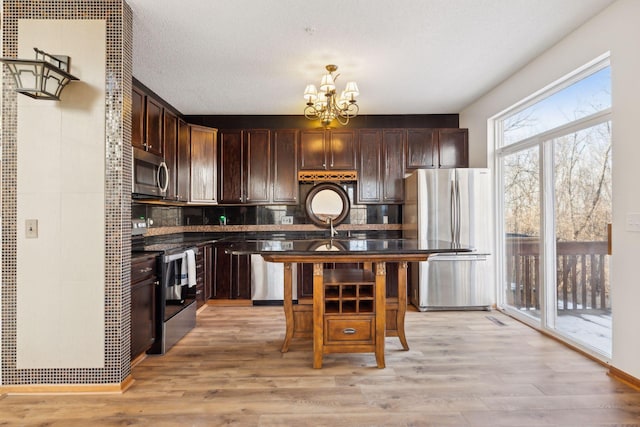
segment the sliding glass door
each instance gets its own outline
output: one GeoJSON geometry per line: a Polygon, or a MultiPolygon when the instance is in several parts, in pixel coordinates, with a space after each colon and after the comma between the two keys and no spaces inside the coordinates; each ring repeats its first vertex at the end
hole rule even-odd
{"type": "Polygon", "coordinates": [[[609,262],[612,187],[610,69],[606,58],[581,71],[556,87],[495,120],[497,146],[496,150],[499,276],[499,307],[532,325],[603,358],[611,358],[611,320],[609,262]]]}

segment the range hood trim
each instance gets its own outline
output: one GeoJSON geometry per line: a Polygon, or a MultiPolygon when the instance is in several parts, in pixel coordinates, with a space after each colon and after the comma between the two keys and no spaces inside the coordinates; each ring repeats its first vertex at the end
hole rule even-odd
{"type": "Polygon", "coordinates": [[[298,182],[352,182],[357,181],[357,171],[353,170],[307,170],[298,172],[298,182]]]}

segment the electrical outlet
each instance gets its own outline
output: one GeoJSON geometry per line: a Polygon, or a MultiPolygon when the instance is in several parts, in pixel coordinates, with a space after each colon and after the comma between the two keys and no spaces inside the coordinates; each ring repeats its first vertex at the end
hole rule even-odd
{"type": "Polygon", "coordinates": [[[28,238],[38,238],[38,220],[36,219],[27,219],[25,222],[25,237],[28,238]]]}
{"type": "Polygon", "coordinates": [[[281,222],[281,224],[286,225],[292,225],[293,223],[293,216],[283,216],[281,222]]]}

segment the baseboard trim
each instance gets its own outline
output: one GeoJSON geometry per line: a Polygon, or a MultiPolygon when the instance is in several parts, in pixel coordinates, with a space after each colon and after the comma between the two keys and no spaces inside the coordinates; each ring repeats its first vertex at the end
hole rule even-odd
{"type": "Polygon", "coordinates": [[[633,376],[621,370],[614,367],[610,367],[609,370],[608,375],[615,379],[624,383],[635,389],[640,391],[640,379],[633,376]]]}
{"type": "Polygon", "coordinates": [[[130,374],[122,383],[102,384],[40,384],[18,385],[4,385],[0,386],[0,394],[14,395],[29,394],[105,394],[117,393],[121,394],[131,387],[134,381],[133,377],[130,374]]]}

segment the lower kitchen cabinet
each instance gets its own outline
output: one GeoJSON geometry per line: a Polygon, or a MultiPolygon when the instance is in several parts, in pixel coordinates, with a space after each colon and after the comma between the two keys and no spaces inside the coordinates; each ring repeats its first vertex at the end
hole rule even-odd
{"type": "Polygon", "coordinates": [[[251,294],[250,255],[234,255],[225,253],[226,245],[216,245],[214,249],[214,268],[213,281],[211,291],[211,299],[251,299],[251,294]]]}
{"type": "Polygon", "coordinates": [[[157,256],[151,254],[133,258],[131,266],[131,360],[146,352],[152,345],[156,338],[155,333],[156,329],[155,324],[155,288],[159,285],[157,273],[157,256]]]}

